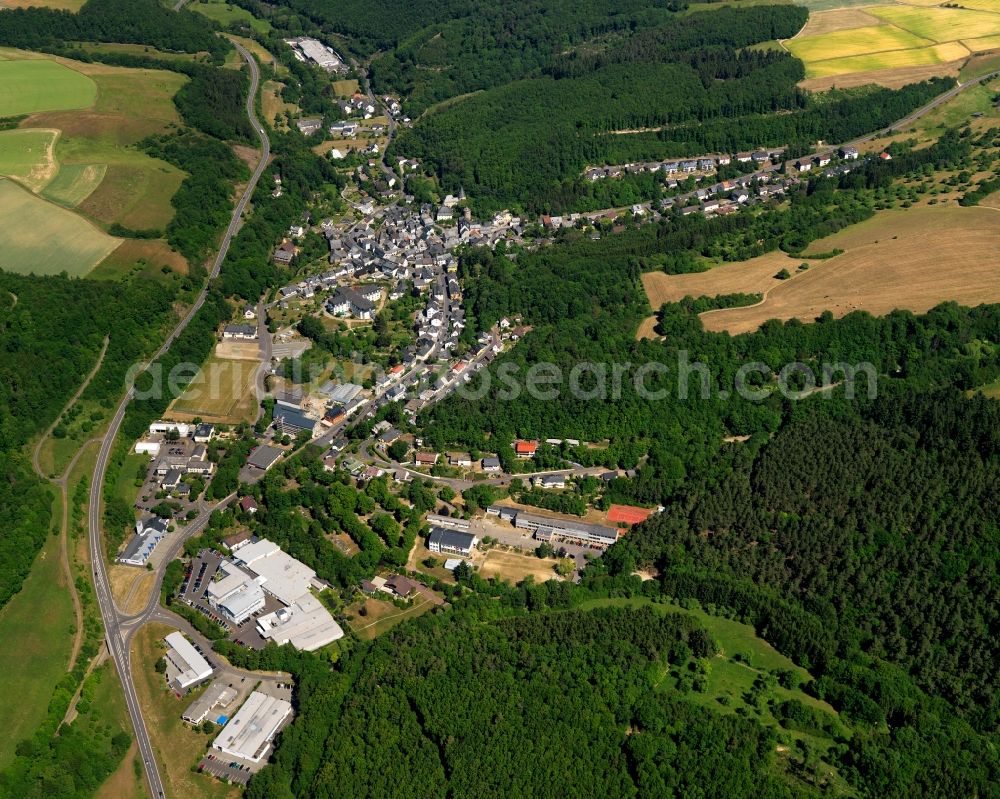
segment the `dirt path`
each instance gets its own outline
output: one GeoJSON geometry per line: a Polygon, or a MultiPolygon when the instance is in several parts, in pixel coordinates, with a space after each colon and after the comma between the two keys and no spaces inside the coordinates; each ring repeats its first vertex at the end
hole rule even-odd
{"type": "Polygon", "coordinates": [[[32,459],[33,469],[39,478],[56,486],[60,492],[62,512],[60,539],[60,554],[64,575],[74,608],[75,628],[73,643],[67,666],[67,672],[72,671],[76,663],[82,645],[84,630],[84,622],[82,604],[76,586],[70,561],[68,540],[69,534],[70,501],[68,483],[69,477],[86,448],[101,439],[90,439],[81,445],[61,476],[57,478],[50,478],[43,473],[40,464],[40,454],[42,446],[55,428],[60,418],[79,398],[86,389],[102,365],[109,343],[109,336],[105,336],[101,351],[95,364],[77,391],[40,438],[34,450],[32,459]]]}
{"type": "Polygon", "coordinates": [[[100,442],[99,437],[87,441],[80,447],[64,473],[60,487],[63,511],[60,550],[61,561],[73,604],[76,623],[73,644],[68,664],[67,671],[71,671],[75,665],[83,642],[84,626],[82,605],[73,578],[69,552],[69,524],[70,502],[67,481],[78,461],[87,447],[100,442]]]}
{"type": "Polygon", "coordinates": [[[77,715],[77,706],[81,696],[84,682],[89,675],[99,666],[105,661],[107,654],[106,646],[102,643],[98,652],[92,660],[84,674],[84,678],[80,683],[63,718],[61,724],[67,725],[73,722],[77,715]]]}
{"type": "Polygon", "coordinates": [[[101,366],[105,357],[109,343],[109,336],[105,336],[97,361],[77,391],[70,399],[51,424],[42,435],[37,443],[33,453],[33,468],[40,479],[46,480],[51,479],[42,472],[40,465],[40,452],[45,441],[52,433],[64,413],[69,410],[87,388],[101,366]]]}

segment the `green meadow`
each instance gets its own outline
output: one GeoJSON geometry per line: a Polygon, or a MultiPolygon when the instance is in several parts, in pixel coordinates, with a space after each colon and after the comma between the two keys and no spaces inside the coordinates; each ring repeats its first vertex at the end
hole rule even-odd
{"type": "Polygon", "coordinates": [[[0,60],[0,117],[13,116],[38,112],[86,108],[93,105],[97,97],[97,85],[88,77],[56,62],[45,59],[0,60]]]}
{"type": "Polygon", "coordinates": [[[4,269],[20,273],[53,274],[64,272],[74,276],[84,275],[116,248],[122,241],[106,234],[76,214],[36,196],[9,180],[0,179],[0,227],[3,231],[4,269]]]}

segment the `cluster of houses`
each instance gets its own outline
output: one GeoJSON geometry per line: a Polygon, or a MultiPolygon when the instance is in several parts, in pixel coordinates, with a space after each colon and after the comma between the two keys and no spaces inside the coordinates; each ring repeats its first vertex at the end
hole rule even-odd
{"type": "Polygon", "coordinates": [[[359,117],[365,119],[370,119],[376,115],[377,109],[373,102],[367,97],[359,92],[357,92],[349,98],[345,98],[337,101],[337,105],[345,117],[359,117]]]}
{"type": "MultiPolygon", "coordinates": [[[[810,172],[814,167],[822,169],[830,165],[833,159],[832,155],[827,153],[804,157],[784,164],[787,172],[791,166],[799,173],[810,172]]],[[[860,156],[858,149],[852,146],[843,146],[837,150],[837,155],[842,161],[858,160],[860,156]]]]}
{"type": "Polygon", "coordinates": [[[662,173],[668,175],[689,175],[710,173],[717,171],[718,167],[728,165],[734,162],[750,165],[761,168],[781,158],[784,148],[742,152],[734,154],[719,154],[705,155],[686,159],[633,163],[622,165],[591,168],[585,171],[584,178],[590,181],[647,173],[662,173]]]}
{"type": "MultiPolygon", "coordinates": [[[[182,481],[185,475],[194,475],[208,479],[213,473],[216,465],[207,458],[207,445],[215,436],[215,427],[210,424],[192,424],[158,420],[149,425],[148,434],[134,444],[135,453],[149,455],[152,463],[150,474],[160,490],[182,499],[189,497],[190,485],[182,481]]],[[[168,522],[156,516],[145,515],[136,522],[135,532],[117,558],[118,562],[134,566],[144,566],[160,541],[168,534],[168,522]]]]}
{"type": "Polygon", "coordinates": [[[286,44],[290,46],[296,59],[303,63],[312,62],[329,73],[346,73],[348,69],[342,58],[331,48],[311,37],[298,37],[284,40],[286,44]]]}

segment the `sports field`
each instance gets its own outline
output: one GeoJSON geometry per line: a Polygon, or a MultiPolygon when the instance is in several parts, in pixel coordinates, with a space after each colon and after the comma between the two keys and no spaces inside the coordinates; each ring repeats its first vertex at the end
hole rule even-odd
{"type": "MultiPolygon", "coordinates": [[[[811,268],[775,285],[767,269],[755,272],[760,281],[755,291],[765,291],[765,300],[757,306],[707,312],[700,317],[706,329],[736,334],[755,330],[767,319],[812,321],[826,309],[838,317],[859,309],[879,316],[899,307],[921,313],[944,301],[953,300],[968,306],[1000,301],[1000,260],[990,255],[1000,252],[1000,211],[989,207],[928,206],[880,212],[873,218],[814,243],[810,249],[818,252],[841,248],[844,254],[828,260],[811,262],[811,268]]],[[[724,293],[721,269],[729,271],[731,278],[752,264],[733,264],[696,276],[704,279],[700,294],[724,293]]]]}
{"type": "Polygon", "coordinates": [[[58,169],[54,154],[54,146],[59,131],[48,129],[13,129],[0,132],[0,175],[13,178],[33,191],[37,192],[50,181],[58,169]]]}
{"type": "Polygon", "coordinates": [[[73,276],[84,275],[113,251],[122,241],[106,234],[77,215],[38,197],[7,179],[0,179],[0,240],[3,248],[3,268],[19,273],[56,274],[64,271],[73,276]]]}
{"type": "Polygon", "coordinates": [[[971,0],[960,7],[943,7],[935,0],[912,0],[903,4],[887,5],[867,5],[863,8],[839,8],[815,12],[798,35],[781,44],[806,64],[807,88],[821,90],[833,85],[859,85],[864,82],[874,82],[889,86],[899,86],[907,79],[918,80],[938,74],[955,75],[957,66],[973,52],[983,52],[1000,46],[1000,0],[971,0]],[[831,80],[843,76],[843,82],[831,80]]]}

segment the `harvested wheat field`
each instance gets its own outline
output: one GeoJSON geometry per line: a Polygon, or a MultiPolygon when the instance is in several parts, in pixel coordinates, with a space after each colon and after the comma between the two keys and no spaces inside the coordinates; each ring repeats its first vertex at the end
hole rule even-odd
{"type": "Polygon", "coordinates": [[[836,31],[860,28],[883,24],[883,21],[861,8],[841,8],[832,10],[816,12],[810,15],[806,24],[794,38],[820,35],[836,31]]]}
{"type": "Polygon", "coordinates": [[[964,57],[948,63],[872,70],[807,79],[799,82],[799,86],[809,91],[825,91],[835,87],[841,89],[854,88],[871,84],[877,84],[886,88],[897,89],[909,84],[924,81],[937,76],[958,77],[960,68],[966,62],[964,57]]]}
{"type": "MultiPolygon", "coordinates": [[[[813,262],[813,267],[776,286],[766,280],[743,291],[765,291],[765,301],[757,306],[706,312],[700,316],[706,329],[734,333],[752,332],[769,319],[812,321],[826,309],[838,317],[859,309],[879,316],[901,307],[919,313],[949,299],[971,306],[1000,300],[1000,211],[987,207],[926,207],[886,212],[813,244],[812,249],[820,252],[842,247],[846,253],[827,261],[813,262]]],[[[717,294],[734,290],[717,288],[717,294]]]]}
{"type": "Polygon", "coordinates": [[[790,257],[782,252],[773,252],[747,261],[723,264],[705,272],[677,275],[669,275],[659,272],[642,274],[642,282],[651,307],[656,311],[665,303],[678,301],[686,297],[713,296],[738,293],[762,293],[782,283],[773,276],[783,269],[793,273],[800,264],[808,259],[790,257]]]}

